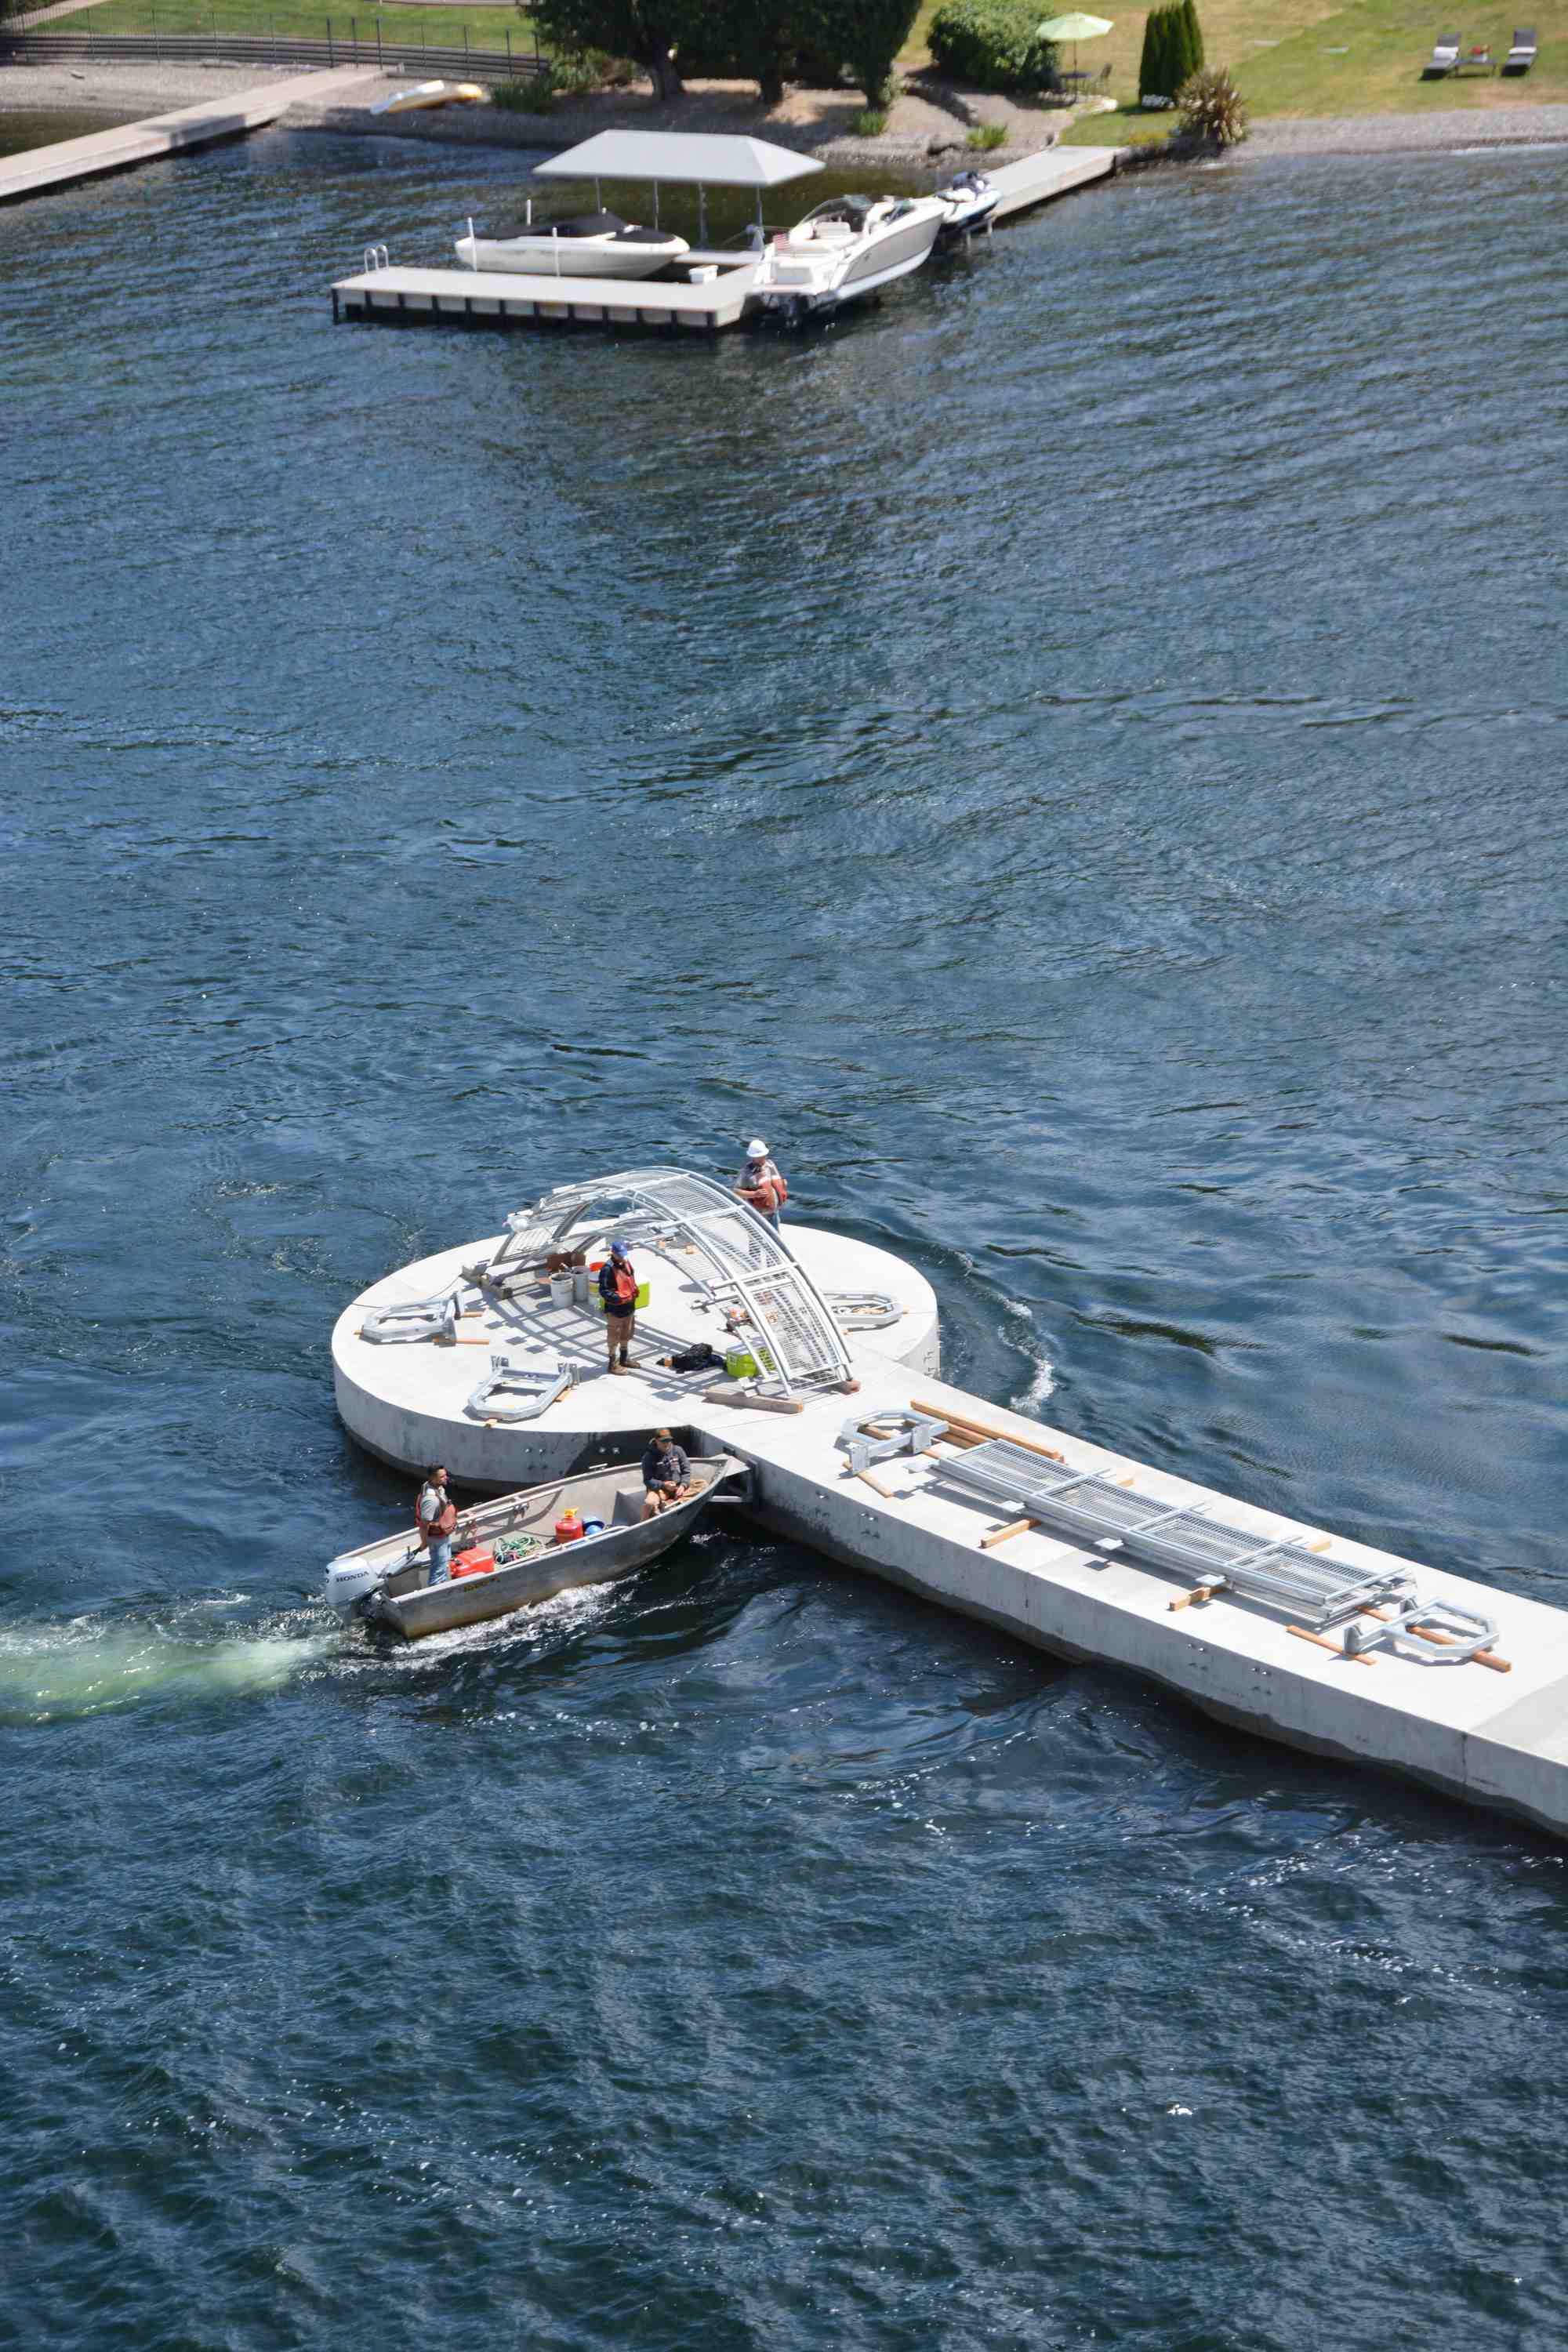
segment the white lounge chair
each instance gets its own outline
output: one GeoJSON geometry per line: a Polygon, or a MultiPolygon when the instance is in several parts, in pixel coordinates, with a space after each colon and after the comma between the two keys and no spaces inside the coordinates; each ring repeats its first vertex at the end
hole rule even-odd
{"type": "Polygon", "coordinates": [[[1439,78],[1453,74],[1458,70],[1461,50],[1460,36],[1442,36],[1436,43],[1431,56],[1422,69],[1422,78],[1439,78]]]}
{"type": "Polygon", "coordinates": [[[1513,32],[1513,41],[1502,68],[1504,74],[1522,75],[1530,70],[1537,57],[1537,36],[1534,28],[1518,27],[1513,32]]]}

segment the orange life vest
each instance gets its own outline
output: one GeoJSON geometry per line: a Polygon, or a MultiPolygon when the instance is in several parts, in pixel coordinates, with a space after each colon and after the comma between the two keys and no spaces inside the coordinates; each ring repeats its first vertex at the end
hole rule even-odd
{"type": "Polygon", "coordinates": [[[635,1305],[637,1285],[635,1273],[628,1262],[617,1261],[613,1263],[610,1271],[610,1286],[614,1303],[625,1309],[629,1309],[635,1305]]]}
{"type": "MultiPolygon", "coordinates": [[[[427,1520],[421,1516],[418,1519],[418,1528],[421,1540],[426,1543],[448,1536],[454,1531],[458,1516],[457,1507],[447,1496],[435,1520],[427,1520]]],[[[425,1488],[421,1490],[421,1503],[426,1491],[437,1492],[443,1490],[425,1488]]]]}

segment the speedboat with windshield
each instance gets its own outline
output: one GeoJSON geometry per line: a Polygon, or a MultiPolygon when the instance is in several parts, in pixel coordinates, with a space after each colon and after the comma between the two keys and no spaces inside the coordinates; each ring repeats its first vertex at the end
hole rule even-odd
{"type": "Polygon", "coordinates": [[[456,239],[457,258],[468,268],[578,278],[640,279],[681,258],[690,250],[687,239],[668,231],[630,223],[610,210],[601,210],[548,221],[530,222],[520,234],[504,239],[478,236],[470,222],[467,235],[456,239]]]}
{"type": "Polygon", "coordinates": [[[846,194],[821,204],[793,228],[773,237],[763,249],[752,287],[763,310],[792,317],[830,311],[866,296],[923,265],[950,216],[948,205],[935,197],[872,198],[846,194]]]}
{"type": "Polygon", "coordinates": [[[948,244],[966,237],[989,225],[1001,200],[1001,190],[984,174],[973,169],[958,172],[946,186],[936,192],[935,200],[945,207],[947,216],[938,232],[941,241],[948,244]]]}

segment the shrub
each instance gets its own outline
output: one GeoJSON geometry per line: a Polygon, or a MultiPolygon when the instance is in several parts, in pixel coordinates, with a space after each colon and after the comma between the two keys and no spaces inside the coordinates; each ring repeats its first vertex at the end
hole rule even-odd
{"type": "Polygon", "coordinates": [[[990,90],[1037,90],[1049,87],[1055,81],[1057,62],[1054,45],[1038,37],[1041,9],[1030,0],[942,0],[931,20],[927,37],[933,62],[941,73],[990,90]]]}
{"type": "Polygon", "coordinates": [[[1193,141],[1219,151],[1244,139],[1247,131],[1242,97],[1226,68],[1201,70],[1188,79],[1176,95],[1183,132],[1193,141]]]}
{"type": "Polygon", "coordinates": [[[965,144],[968,149],[978,152],[992,152],[1005,145],[1007,138],[1007,131],[1005,125],[987,122],[972,127],[966,133],[965,144]]]}
{"type": "Polygon", "coordinates": [[[1194,0],[1168,0],[1168,4],[1152,9],[1146,22],[1139,78],[1140,96],[1173,99],[1177,91],[1202,68],[1203,42],[1194,0]]]}
{"type": "Polygon", "coordinates": [[[1189,77],[1202,70],[1205,65],[1205,44],[1194,0],[1184,0],[1183,13],[1185,29],[1189,77]]]}
{"type": "Polygon", "coordinates": [[[490,92],[491,103],[503,110],[543,114],[553,110],[561,86],[561,78],[554,65],[547,63],[540,72],[521,75],[493,86],[490,92]]]}
{"type": "Polygon", "coordinates": [[[861,89],[871,110],[889,107],[897,92],[896,61],[913,26],[920,0],[795,0],[793,31],[796,48],[811,51],[823,59],[842,58],[852,86],[861,89]]]}
{"type": "Polygon", "coordinates": [[[888,118],[887,110],[879,109],[865,109],[851,120],[850,133],[857,137],[869,139],[880,136],[886,129],[888,118]]]}

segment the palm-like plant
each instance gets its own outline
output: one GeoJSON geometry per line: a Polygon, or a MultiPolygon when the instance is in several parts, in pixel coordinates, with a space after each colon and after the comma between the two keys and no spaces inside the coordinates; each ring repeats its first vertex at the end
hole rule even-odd
{"type": "Polygon", "coordinates": [[[1226,68],[1205,68],[1189,76],[1176,94],[1182,131],[1189,140],[1221,151],[1247,136],[1246,110],[1241,95],[1226,68]]]}

